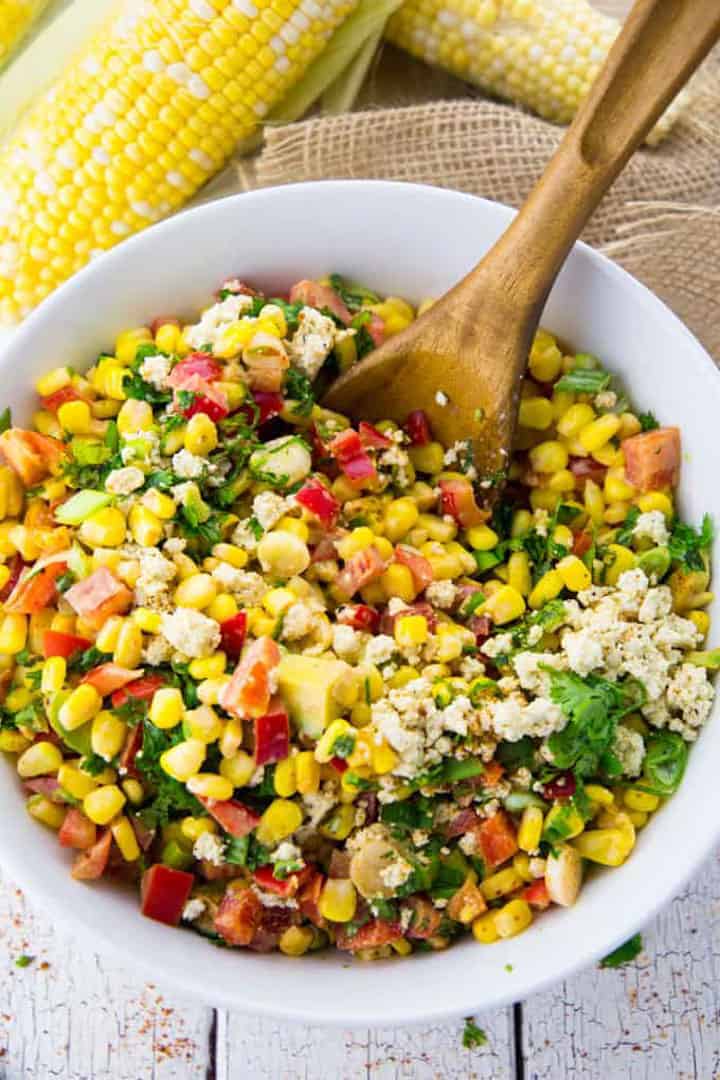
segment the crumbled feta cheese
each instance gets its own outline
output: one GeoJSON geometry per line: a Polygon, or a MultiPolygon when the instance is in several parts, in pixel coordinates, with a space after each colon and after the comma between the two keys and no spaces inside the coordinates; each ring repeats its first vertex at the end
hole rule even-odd
{"type": "Polygon", "coordinates": [[[172,606],[169,584],[174,580],[177,574],[177,567],[155,548],[147,548],[134,545],[126,545],[123,551],[139,563],[140,573],[134,585],[134,598],[137,606],[150,608],[155,611],[168,612],[172,606]]]}
{"type": "Polygon", "coordinates": [[[538,536],[543,537],[547,537],[550,518],[547,510],[543,508],[538,508],[534,510],[533,519],[533,527],[538,536]]]}
{"type": "Polygon", "coordinates": [[[262,576],[256,573],[237,569],[227,562],[220,562],[218,566],[213,569],[212,576],[224,590],[230,592],[235,595],[243,606],[250,607],[258,605],[267,591],[268,587],[262,576]]]}
{"type": "Polygon", "coordinates": [[[185,539],[177,537],[171,537],[164,542],[164,552],[172,556],[183,553],[187,546],[187,542],[185,539]]]}
{"type": "Polygon", "coordinates": [[[258,885],[254,884],[250,886],[262,903],[263,907],[268,908],[273,908],[298,909],[298,901],[292,897],[283,897],[277,894],[262,890],[258,885]]]}
{"type": "Polygon", "coordinates": [[[442,711],[443,729],[462,736],[467,735],[469,721],[476,712],[467,696],[460,694],[442,711]]]}
{"type": "Polygon", "coordinates": [[[672,592],[666,585],[649,589],[642,602],[638,612],[638,620],[642,623],[652,623],[663,619],[672,611],[672,592]]]}
{"type": "Polygon", "coordinates": [[[413,869],[412,865],[406,860],[401,857],[395,859],[389,860],[387,865],[380,870],[380,877],[387,888],[394,890],[399,889],[408,879],[412,873],[413,869]]]}
{"type": "Polygon", "coordinates": [[[641,513],[637,519],[632,532],[633,537],[640,539],[648,539],[658,546],[663,546],[667,544],[670,535],[668,531],[664,514],[659,509],[647,512],[641,513]]]}
{"type": "Polygon", "coordinates": [[[253,515],[264,530],[270,529],[286,514],[293,504],[286,498],[274,492],[266,491],[255,496],[252,507],[253,515]]]}
{"type": "Polygon", "coordinates": [[[626,611],[632,611],[633,605],[638,608],[649,586],[647,575],[639,567],[620,574],[618,582],[618,589],[622,596],[622,601],[626,611]]]}
{"type": "Polygon", "coordinates": [[[714,688],[708,680],[706,668],[683,662],[675,671],[668,686],[666,696],[669,709],[681,715],[673,718],[666,724],[670,729],[679,733],[687,740],[692,741],[697,737],[700,728],[710,715],[714,698],[714,688]]]}
{"type": "Polygon", "coordinates": [[[293,365],[306,374],[311,380],[315,378],[333,347],[336,337],[336,327],[334,321],[312,307],[303,307],[298,316],[298,327],[290,342],[290,354],[293,365]]]}
{"type": "Polygon", "coordinates": [[[449,399],[447,395],[442,390],[438,390],[435,395],[435,401],[438,406],[443,407],[447,406],[449,399]]]}
{"type": "Polygon", "coordinates": [[[512,635],[508,633],[503,633],[490,638],[481,647],[481,652],[492,660],[501,655],[507,654],[512,651],[513,645],[512,635]]]}
{"type": "Polygon", "coordinates": [[[169,662],[172,657],[172,648],[168,641],[161,635],[156,635],[151,638],[143,650],[143,660],[148,664],[152,666],[157,666],[169,662]]]}
{"type": "Polygon", "coordinates": [[[145,481],[145,475],[141,469],[135,466],[128,466],[111,471],[107,477],[105,484],[106,490],[114,495],[125,496],[142,487],[145,481]]]}
{"type": "Polygon", "coordinates": [[[316,616],[312,608],[303,601],[298,601],[285,612],[282,624],[281,637],[285,640],[294,641],[304,637],[311,632],[316,616]]]}
{"type": "Polygon", "coordinates": [[[224,843],[217,835],[210,833],[203,833],[195,842],[193,849],[193,854],[196,859],[207,861],[216,866],[220,866],[225,862],[224,853],[224,843]]]}
{"type": "Polygon", "coordinates": [[[182,913],[182,919],[185,921],[194,921],[202,915],[205,910],[205,901],[200,898],[193,898],[185,903],[182,913]]]}
{"type": "Polygon", "coordinates": [[[323,819],[336,803],[337,798],[328,784],[321,791],[315,794],[302,795],[303,808],[309,820],[309,825],[314,828],[318,826],[323,819]]]}
{"type": "Polygon", "coordinates": [[[302,852],[300,848],[290,841],[285,840],[271,853],[270,858],[273,863],[280,861],[285,862],[302,860],[302,852]]]}
{"type": "Polygon", "coordinates": [[[524,699],[518,695],[514,695],[502,701],[490,703],[487,711],[491,729],[498,738],[506,741],[515,742],[526,736],[545,737],[564,728],[567,720],[561,709],[546,697],[536,697],[529,703],[525,703],[524,699]]]}
{"type": "Polygon", "coordinates": [[[596,668],[600,667],[603,661],[603,650],[601,642],[595,637],[590,629],[582,629],[578,631],[566,631],[562,638],[562,646],[571,670],[584,677],[596,668]]]}
{"type": "Polygon", "coordinates": [[[458,845],[462,852],[467,856],[473,856],[478,850],[478,838],[476,832],[470,831],[461,836],[458,841],[458,845]]]}
{"type": "Polygon", "coordinates": [[[172,364],[170,357],[159,354],[153,354],[145,357],[139,369],[139,374],[144,381],[150,384],[158,390],[164,390],[167,386],[167,380],[171,370],[172,364]]]}
{"type": "Polygon", "coordinates": [[[184,655],[193,658],[200,658],[209,656],[219,647],[221,634],[216,621],[193,609],[178,606],[172,614],[162,614],[162,633],[172,646],[184,655]]]}
{"type": "Polygon", "coordinates": [[[366,639],[363,635],[350,626],[336,623],[333,627],[333,650],[338,657],[351,662],[357,659],[366,639]]]}
{"type": "Polygon", "coordinates": [[[411,475],[409,469],[410,459],[407,451],[396,444],[382,451],[378,456],[377,463],[380,469],[390,469],[396,485],[402,488],[408,487],[411,482],[411,475]]]}
{"type": "Polygon", "coordinates": [[[645,746],[642,736],[637,732],[623,725],[618,725],[611,750],[620,763],[623,775],[630,777],[635,777],[639,775],[645,754],[645,746]]]}
{"type": "Polygon", "coordinates": [[[380,634],[368,640],[365,646],[363,658],[365,663],[379,665],[381,665],[391,660],[398,650],[398,648],[394,638],[388,635],[380,634]]]}
{"type": "Polygon", "coordinates": [[[442,610],[447,610],[451,608],[455,602],[459,591],[452,581],[448,579],[444,580],[432,581],[427,587],[425,593],[426,600],[432,605],[442,610]]]}
{"type": "Polygon", "coordinates": [[[247,520],[240,522],[235,528],[232,535],[232,542],[246,551],[250,553],[254,553],[258,545],[258,540],[249,524],[247,520]]]}
{"type": "Polygon", "coordinates": [[[207,461],[200,457],[191,453],[185,449],[181,449],[172,456],[172,467],[174,472],[178,477],[189,480],[199,478],[207,468],[207,461]]]}
{"type": "Polygon", "coordinates": [[[601,409],[612,410],[617,404],[618,399],[616,393],[608,389],[597,394],[594,399],[594,404],[597,409],[601,409]]]}
{"type": "Polygon", "coordinates": [[[228,327],[239,320],[252,306],[253,302],[252,297],[245,294],[233,294],[209,308],[203,313],[199,322],[188,329],[185,334],[188,344],[195,349],[200,349],[206,345],[212,346],[220,341],[228,327]]]}
{"type": "Polygon", "coordinates": [[[534,693],[545,695],[549,692],[550,681],[547,673],[541,670],[541,666],[551,667],[562,671],[566,666],[566,662],[562,655],[553,653],[524,651],[516,654],[513,658],[512,663],[518,678],[521,687],[525,690],[534,693]]]}

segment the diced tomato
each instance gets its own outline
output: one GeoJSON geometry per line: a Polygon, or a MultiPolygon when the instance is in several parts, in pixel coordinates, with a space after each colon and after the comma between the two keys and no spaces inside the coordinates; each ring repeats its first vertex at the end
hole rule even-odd
{"type": "Polygon", "coordinates": [[[545,910],[551,905],[551,899],[544,878],[538,878],[523,890],[520,895],[533,907],[539,910],[545,910]]]}
{"type": "Polygon", "coordinates": [[[358,433],[349,427],[334,437],[328,445],[329,452],[334,457],[343,473],[353,484],[360,485],[363,481],[377,477],[375,465],[365,449],[358,433]]]}
{"type": "Polygon", "coordinates": [[[71,401],[86,400],[71,386],[66,386],[41,399],[42,408],[51,412],[56,413],[61,405],[71,401]]]}
{"type": "Polygon", "coordinates": [[[246,946],[250,944],[262,920],[263,906],[259,898],[253,890],[248,887],[237,889],[230,886],[221,901],[214,923],[215,929],[220,936],[231,945],[246,946]]]}
{"type": "Polygon", "coordinates": [[[271,699],[270,675],[280,662],[280,651],[274,640],[266,635],[251,643],[235,670],[229,683],[223,690],[220,701],[223,708],[237,716],[254,718],[264,715],[267,711],[271,699]]]}
{"type": "Polygon", "coordinates": [[[290,874],[286,879],[279,879],[275,877],[271,866],[263,866],[254,871],[253,876],[256,883],[264,890],[285,898],[292,897],[310,880],[314,873],[313,867],[308,866],[303,867],[300,871],[290,874]]]}
{"type": "Polygon", "coordinates": [[[489,512],[481,509],[477,505],[473,488],[471,482],[465,478],[440,480],[441,502],[442,513],[451,515],[459,525],[466,529],[476,525],[482,524],[489,518],[489,512]]]}
{"type": "Polygon", "coordinates": [[[302,886],[297,895],[298,905],[301,914],[317,927],[323,928],[326,924],[319,910],[319,901],[326,879],[324,875],[313,868],[313,874],[307,882],[302,886]]]}
{"type": "Polygon", "coordinates": [[[247,615],[246,611],[240,611],[220,624],[221,642],[222,649],[231,660],[238,660],[241,654],[247,632],[247,615]]]}
{"type": "Polygon", "coordinates": [[[583,491],[587,480],[590,479],[601,487],[604,483],[605,478],[607,471],[607,466],[601,464],[590,457],[571,457],[568,466],[570,470],[575,478],[575,486],[577,490],[583,491]]]}
{"type": "Polygon", "coordinates": [[[398,545],[395,550],[394,560],[410,568],[415,587],[420,593],[433,581],[434,576],[431,564],[427,559],[414,549],[405,545],[398,545]]]}
{"type": "Polygon", "coordinates": [[[435,908],[431,900],[423,896],[412,896],[403,901],[403,909],[410,909],[412,913],[412,919],[408,926],[406,933],[409,938],[424,940],[433,937],[437,932],[442,919],[441,912],[435,908]]]}
{"type": "Polygon", "coordinates": [[[679,478],[681,458],[681,441],[680,432],[677,427],[665,427],[641,433],[623,440],[621,445],[625,456],[625,472],[628,482],[643,492],[677,486],[679,478]]]}
{"type": "Polygon", "coordinates": [[[150,324],[150,329],[154,338],[161,326],[168,325],[172,325],[179,328],[181,325],[180,321],[176,316],[168,315],[160,315],[155,317],[150,324]]]}
{"type": "Polygon", "coordinates": [[[382,449],[391,447],[393,443],[391,439],[384,435],[376,428],[371,424],[365,421],[360,421],[358,427],[358,431],[360,439],[364,446],[377,449],[382,449]]]}
{"type": "Polygon", "coordinates": [[[94,880],[101,877],[107,867],[113,835],[108,827],[102,834],[98,840],[88,849],[80,853],[75,860],[71,872],[72,877],[77,880],[94,880]]]}
{"type": "Polygon", "coordinates": [[[69,807],[62,825],[58,833],[58,839],[61,846],[74,848],[80,850],[87,850],[95,844],[97,831],[96,826],[83,812],[74,807],[69,807]]]}
{"type": "Polygon", "coordinates": [[[195,881],[194,874],[172,868],[162,864],[154,864],[143,874],[141,884],[141,911],[144,916],[175,927],[180,921],[184,906],[187,901],[195,881]]]}
{"type": "Polygon", "coordinates": [[[125,704],[130,698],[146,701],[151,700],[156,690],[166,685],[166,678],[159,674],[150,674],[135,679],[113,692],[111,700],[113,708],[118,708],[125,704]]]}
{"type": "Polygon", "coordinates": [[[284,400],[281,394],[277,392],[272,392],[255,389],[252,394],[254,402],[259,411],[258,424],[262,425],[274,417],[279,416],[283,408],[284,400]]]}
{"type": "Polygon", "coordinates": [[[175,390],[174,408],[186,418],[189,419],[198,413],[203,413],[215,422],[222,420],[229,414],[229,408],[227,398],[223,392],[212,386],[210,382],[197,375],[188,375],[184,381],[184,385],[180,388],[175,390]],[[190,393],[192,397],[189,405],[182,406],[178,395],[184,392],[190,393]]]}
{"type": "Polygon", "coordinates": [[[348,762],[342,758],[334,756],[330,760],[330,764],[341,776],[349,767],[348,762]]]}
{"type": "Polygon", "coordinates": [[[48,607],[55,601],[57,594],[56,581],[67,569],[67,563],[58,561],[49,563],[39,571],[28,569],[24,571],[12,592],[4,604],[4,611],[8,613],[25,614],[34,614],[48,607]]]}
{"type": "Polygon", "coordinates": [[[415,410],[409,413],[403,426],[406,433],[410,439],[411,445],[416,446],[426,445],[432,441],[432,434],[429,421],[426,413],[422,410],[415,410]]]}
{"type": "Polygon", "coordinates": [[[10,572],[10,576],[6,584],[0,592],[0,603],[4,603],[11,594],[15,588],[23,570],[26,564],[18,553],[11,557],[7,564],[10,572]]]}
{"type": "Polygon", "coordinates": [[[403,936],[402,928],[399,922],[391,922],[381,919],[374,919],[364,924],[355,934],[348,934],[344,929],[340,928],[337,935],[336,944],[339,949],[354,952],[361,950],[375,948],[399,939],[403,936]]]}
{"type": "Polygon", "coordinates": [[[254,755],[256,764],[260,766],[268,763],[280,761],[288,757],[290,736],[288,715],[279,696],[275,696],[271,701],[267,713],[259,717],[254,718],[254,755]]]}
{"type": "Polygon", "coordinates": [[[295,495],[295,501],[313,514],[325,528],[330,529],[334,526],[341,508],[339,502],[319,479],[311,477],[295,495]]]}
{"type": "Polygon", "coordinates": [[[311,280],[305,279],[293,285],[290,291],[290,303],[301,302],[306,305],[321,310],[326,308],[339,318],[346,325],[350,324],[352,317],[347,307],[335,290],[330,287],[311,280]]]}
{"type": "Polygon", "coordinates": [[[173,388],[186,388],[193,376],[197,376],[209,383],[222,378],[222,365],[209,354],[201,352],[194,352],[178,362],[173,369],[167,379],[168,385],[173,388]]]}
{"type": "Polygon", "coordinates": [[[336,580],[336,591],[338,596],[349,600],[356,592],[381,576],[387,566],[375,547],[370,546],[354,554],[346,563],[336,580]]]}
{"type": "Polygon", "coordinates": [[[336,617],[339,623],[350,626],[357,630],[368,632],[374,634],[378,631],[380,624],[380,613],[374,608],[365,604],[346,604],[337,610],[336,617]]]}
{"type": "Polygon", "coordinates": [[[86,650],[92,645],[88,639],[75,635],[59,631],[45,630],[43,636],[43,658],[60,657],[67,659],[77,652],[86,650]]]}
{"type": "Polygon", "coordinates": [[[75,612],[83,616],[94,629],[100,629],[106,620],[113,614],[125,613],[132,604],[133,596],[132,592],[114,576],[110,570],[105,567],[100,567],[90,575],[68,589],[64,596],[75,612]]]}
{"type": "Polygon", "coordinates": [[[216,800],[200,796],[199,800],[209,813],[221,826],[228,834],[237,838],[241,838],[251,833],[260,821],[260,815],[242,803],[237,800],[216,800]]]}
{"type": "Polygon", "coordinates": [[[591,549],[593,541],[592,532],[583,530],[574,534],[572,554],[581,558],[591,549]]]}
{"type": "Polygon", "coordinates": [[[482,856],[488,868],[493,868],[503,863],[513,856],[518,851],[517,834],[514,824],[507,814],[501,810],[483,821],[478,830],[478,834],[482,856]]]}
{"type": "Polygon", "coordinates": [[[17,428],[11,428],[0,434],[0,450],[8,463],[21,478],[27,488],[39,483],[58,467],[61,460],[67,456],[67,451],[63,443],[56,439],[35,432],[17,428]]]}
{"type": "Polygon", "coordinates": [[[102,698],[138,680],[143,675],[143,669],[129,669],[113,663],[109,662],[100,665],[87,673],[80,682],[92,684],[102,698]]]}
{"type": "Polygon", "coordinates": [[[453,894],[448,903],[446,910],[449,917],[454,920],[467,922],[475,918],[487,910],[487,905],[482,893],[469,875],[462,886],[453,894]]]}
{"type": "Polygon", "coordinates": [[[298,919],[295,910],[274,905],[263,907],[260,924],[256,930],[249,947],[255,952],[266,953],[276,950],[283,933],[291,926],[297,923],[298,919]]]}

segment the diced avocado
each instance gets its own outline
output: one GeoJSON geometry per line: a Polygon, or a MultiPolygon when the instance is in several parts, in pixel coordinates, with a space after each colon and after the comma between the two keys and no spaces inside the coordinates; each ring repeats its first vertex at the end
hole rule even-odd
{"type": "Polygon", "coordinates": [[[278,688],[291,718],[301,733],[313,738],[318,738],[332,720],[338,718],[339,710],[332,691],[347,672],[347,666],[343,661],[293,654],[282,656],[278,669],[278,688]]]}
{"type": "Polygon", "coordinates": [[[58,508],[55,514],[55,518],[59,523],[67,525],[77,525],[96,512],[109,504],[112,500],[112,496],[105,492],[89,490],[83,490],[78,492],[58,508]]]}

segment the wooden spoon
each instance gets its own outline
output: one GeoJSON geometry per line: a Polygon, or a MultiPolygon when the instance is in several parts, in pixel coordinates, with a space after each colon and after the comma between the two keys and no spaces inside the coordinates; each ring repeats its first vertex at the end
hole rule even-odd
{"type": "Polygon", "coordinates": [[[357,418],[404,420],[411,409],[424,409],[436,437],[448,447],[459,439],[472,439],[479,476],[491,477],[507,466],[516,419],[519,390],[532,340],[549,292],[568,254],[604,194],[675,96],[720,36],[720,0],[637,0],[597,79],[551,161],[512,224],[476,268],[433,305],[429,311],[338,379],[329,389],[323,404],[357,418]],[[435,398],[440,390],[450,399],[443,407],[435,398]]]}

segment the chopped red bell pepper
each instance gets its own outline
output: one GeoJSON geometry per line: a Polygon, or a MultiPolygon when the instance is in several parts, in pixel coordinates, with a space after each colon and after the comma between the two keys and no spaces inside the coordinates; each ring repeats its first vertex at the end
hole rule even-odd
{"type": "Polygon", "coordinates": [[[571,457],[568,466],[575,479],[575,488],[580,491],[584,490],[586,481],[590,479],[600,486],[604,484],[605,477],[607,472],[607,467],[589,457],[571,457]]]}
{"type": "Polygon", "coordinates": [[[365,421],[360,421],[358,427],[358,431],[360,439],[363,445],[369,448],[380,449],[390,448],[393,444],[391,439],[384,435],[375,427],[371,424],[365,421]]]}
{"type": "Polygon", "coordinates": [[[369,320],[365,324],[365,328],[371,337],[375,347],[379,347],[385,340],[385,322],[377,313],[372,312],[369,320]]]}
{"type": "Polygon", "coordinates": [[[302,915],[314,925],[321,928],[325,926],[326,922],[319,910],[319,902],[326,879],[324,875],[313,867],[311,876],[299,891],[297,896],[299,909],[302,915]]]}
{"type": "Polygon", "coordinates": [[[256,827],[260,820],[260,815],[237,800],[216,800],[200,796],[199,800],[209,813],[229,835],[239,838],[246,836],[256,827]]]}
{"type": "Polygon", "coordinates": [[[375,465],[366,450],[357,432],[350,428],[341,432],[332,439],[328,445],[329,452],[335,459],[344,475],[354,484],[361,485],[363,481],[377,477],[375,465]]]}
{"type": "Polygon", "coordinates": [[[68,451],[61,441],[37,432],[16,428],[11,428],[0,434],[0,452],[7,462],[22,479],[26,487],[31,487],[39,483],[52,473],[67,456],[68,451]]]}
{"type": "Polygon", "coordinates": [[[84,651],[91,646],[91,642],[87,639],[76,635],[58,631],[46,630],[43,635],[43,658],[58,657],[68,658],[78,651],[84,651]]]}
{"type": "Polygon", "coordinates": [[[74,848],[80,850],[87,850],[95,844],[97,829],[95,824],[87,818],[82,811],[74,807],[69,807],[62,825],[58,833],[58,839],[61,846],[74,848]]]}
{"type": "Polygon", "coordinates": [[[302,506],[313,514],[325,528],[330,529],[334,526],[341,508],[339,502],[319,479],[311,477],[295,495],[295,500],[302,506]]]}
{"type": "Polygon", "coordinates": [[[349,766],[347,761],[340,757],[335,756],[330,759],[330,765],[341,775],[348,770],[349,766]]]}
{"type": "Polygon", "coordinates": [[[247,615],[246,611],[241,611],[228,619],[223,621],[220,625],[221,641],[222,649],[230,659],[237,660],[241,655],[247,631],[247,615]]]}
{"type": "Polygon", "coordinates": [[[201,352],[193,352],[177,363],[167,379],[168,385],[174,388],[184,388],[192,376],[198,376],[205,381],[210,382],[220,379],[222,375],[222,365],[209,354],[201,352]]]}
{"type": "Polygon", "coordinates": [[[119,769],[121,775],[134,777],[138,777],[138,771],[135,765],[135,760],[143,744],[143,724],[138,723],[132,728],[131,728],[120,756],[119,769]]]}
{"type": "Polygon", "coordinates": [[[680,432],[677,427],[666,427],[640,433],[622,441],[621,448],[625,456],[625,474],[628,481],[643,493],[668,487],[674,487],[678,484],[681,461],[681,441],[680,432]]]}
{"type": "Polygon", "coordinates": [[[263,905],[256,893],[249,887],[238,889],[230,884],[219,906],[214,925],[218,934],[231,945],[246,946],[251,943],[260,925],[263,915],[263,905]]]}
{"type": "Polygon", "coordinates": [[[465,529],[482,524],[488,519],[489,513],[479,508],[476,502],[475,495],[471,482],[465,478],[440,480],[441,504],[442,513],[451,515],[460,526],[465,529]]]}
{"type": "Polygon", "coordinates": [[[260,888],[266,891],[285,898],[292,897],[310,880],[314,873],[314,868],[309,865],[294,873],[289,874],[287,878],[279,879],[275,877],[271,866],[263,866],[254,871],[253,878],[260,888]]]}
{"type": "Polygon", "coordinates": [[[284,709],[281,698],[277,696],[272,699],[267,713],[259,717],[254,717],[255,761],[258,766],[288,758],[290,737],[288,713],[284,709]]]}
{"type": "Polygon", "coordinates": [[[162,864],[153,864],[143,875],[141,883],[141,910],[143,915],[168,925],[175,926],[180,922],[183,910],[195,882],[194,874],[172,868],[162,864]]]}
{"type": "Polygon", "coordinates": [[[478,830],[478,835],[482,856],[488,868],[493,868],[503,863],[513,856],[518,851],[517,834],[515,826],[507,814],[501,810],[483,821],[478,830]]]}
{"type": "Polygon", "coordinates": [[[350,626],[357,630],[368,632],[373,634],[377,633],[380,625],[380,614],[375,608],[365,604],[346,604],[337,610],[336,617],[339,623],[350,626]]]}
{"type": "Polygon", "coordinates": [[[156,690],[166,685],[166,679],[160,674],[151,674],[133,680],[113,693],[111,700],[113,708],[118,708],[125,704],[129,698],[147,701],[151,700],[156,690]]]}
{"type": "MultiPolygon", "coordinates": [[[[282,394],[272,391],[254,390],[252,396],[259,412],[257,423],[261,426],[269,420],[281,414],[284,404],[284,400],[282,394]]],[[[248,420],[252,419],[251,410],[248,410],[248,420]]]]}
{"type": "Polygon", "coordinates": [[[593,537],[591,532],[583,530],[574,534],[572,554],[581,558],[591,549],[593,542],[593,537]]]}
{"type": "Polygon", "coordinates": [[[526,900],[531,906],[539,910],[545,910],[551,905],[551,899],[544,878],[539,878],[526,887],[521,894],[522,898],[526,900]]]}
{"type": "Polygon", "coordinates": [[[423,410],[415,410],[409,413],[403,426],[406,433],[410,439],[411,445],[416,446],[426,445],[433,440],[428,418],[426,414],[423,410]]]}
{"type": "Polygon", "coordinates": [[[422,591],[433,581],[434,576],[431,564],[427,559],[414,549],[404,545],[396,545],[394,560],[408,567],[411,573],[414,585],[418,592],[422,591]]]}
{"type": "Polygon", "coordinates": [[[229,412],[227,405],[206,395],[194,393],[194,397],[190,404],[186,407],[179,410],[186,419],[190,419],[193,416],[199,413],[203,413],[216,423],[225,418],[229,412]]]}

